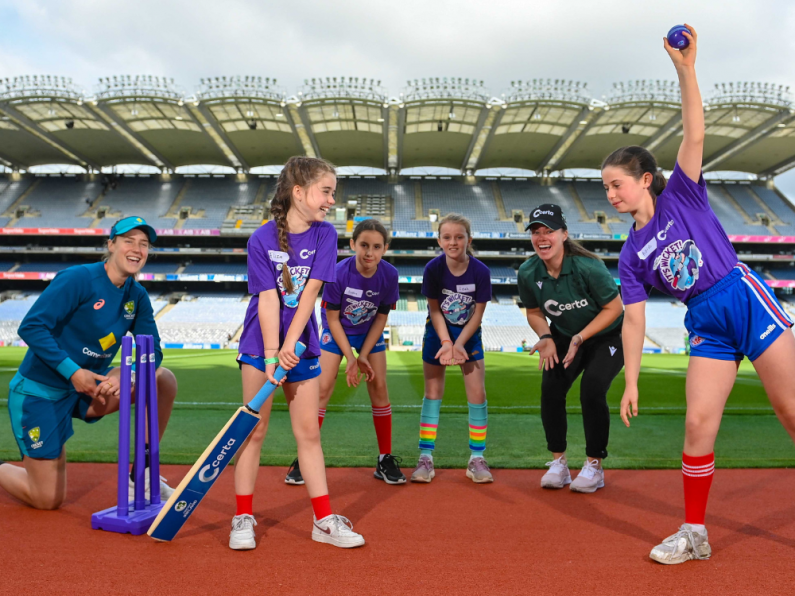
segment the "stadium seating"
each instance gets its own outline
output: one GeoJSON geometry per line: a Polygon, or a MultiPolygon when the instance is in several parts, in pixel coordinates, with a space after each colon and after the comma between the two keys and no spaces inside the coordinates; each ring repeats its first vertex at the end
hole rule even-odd
{"type": "Polygon", "coordinates": [[[32,211],[36,212],[36,216],[27,215],[17,221],[14,227],[40,227],[79,228],[89,227],[94,218],[81,216],[88,211],[91,203],[95,200],[102,190],[101,184],[97,181],[85,181],[72,177],[44,177],[38,179],[38,183],[24,200],[22,204],[28,206],[32,211]]]}
{"type": "Polygon", "coordinates": [[[625,234],[629,228],[634,222],[630,214],[624,213],[618,213],[607,200],[605,191],[601,181],[576,181],[574,184],[576,191],[589,217],[594,218],[597,211],[603,212],[607,218],[620,220],[620,222],[610,222],[609,226],[613,233],[625,234]]]}
{"type": "Polygon", "coordinates": [[[39,296],[38,292],[30,294],[22,294],[15,296],[0,303],[0,343],[4,345],[9,345],[14,343],[20,341],[17,331],[22,320],[39,296]]]}
{"type": "Polygon", "coordinates": [[[0,261],[0,271],[4,271],[2,272],[8,271],[17,264],[13,261],[0,261]]]}
{"type": "Polygon", "coordinates": [[[151,260],[150,256],[142,270],[142,273],[161,274],[172,274],[176,272],[179,266],[179,263],[166,261],[151,260]]]}
{"type": "Polygon", "coordinates": [[[746,223],[741,214],[727,199],[723,193],[725,192],[722,185],[709,183],[707,186],[708,195],[711,206],[724,228],[727,234],[732,235],[745,235],[749,234],[760,235],[769,235],[769,231],[765,227],[759,226],[750,226],[746,223]]]}
{"type": "Polygon", "coordinates": [[[212,343],[225,345],[232,339],[242,325],[248,303],[241,294],[217,294],[213,295],[203,295],[191,300],[185,297],[158,320],[158,327],[163,343],[212,343]]]}
{"type": "Polygon", "coordinates": [[[421,184],[422,188],[423,208],[426,215],[430,209],[438,209],[442,216],[451,212],[460,213],[469,219],[472,224],[474,230],[486,232],[516,232],[516,225],[512,222],[500,222],[495,200],[491,188],[491,182],[483,182],[471,185],[452,180],[423,180],[421,184]]]}
{"type": "Polygon", "coordinates": [[[223,274],[234,275],[247,273],[247,266],[245,262],[234,263],[214,262],[202,262],[188,264],[182,273],[187,274],[223,274]]]}
{"type": "Polygon", "coordinates": [[[173,203],[184,183],[183,179],[177,178],[169,182],[164,182],[156,178],[136,177],[122,177],[117,179],[115,188],[109,189],[101,200],[98,206],[108,206],[111,210],[107,217],[103,218],[97,227],[110,228],[116,220],[123,216],[136,215],[143,217],[150,225],[157,229],[173,228],[177,219],[164,217],[173,203]]]}
{"type": "Polygon", "coordinates": [[[33,185],[39,179],[31,177],[27,177],[20,180],[11,182],[6,179],[0,179],[5,184],[1,192],[0,190],[0,213],[4,213],[9,208],[27,191],[29,187],[33,185]]]}
{"type": "Polygon", "coordinates": [[[180,203],[180,208],[191,207],[193,216],[203,209],[203,217],[192,217],[185,222],[183,228],[188,229],[220,229],[230,207],[249,205],[254,201],[259,187],[259,179],[253,179],[245,183],[240,183],[230,178],[222,177],[200,178],[188,179],[189,183],[180,203]]]}
{"type": "Polygon", "coordinates": [[[775,224],[776,229],[783,235],[795,235],[795,209],[792,204],[784,200],[774,191],[764,186],[753,185],[752,189],[778,218],[785,225],[779,224],[775,224]]]}
{"type": "Polygon", "coordinates": [[[78,264],[77,262],[52,261],[35,261],[21,264],[16,270],[18,272],[58,272],[78,264]]]}

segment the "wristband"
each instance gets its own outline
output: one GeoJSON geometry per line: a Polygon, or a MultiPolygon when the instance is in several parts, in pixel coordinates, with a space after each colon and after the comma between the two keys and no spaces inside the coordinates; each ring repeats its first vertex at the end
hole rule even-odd
{"type": "Polygon", "coordinates": [[[553,336],[550,334],[545,334],[539,337],[539,341],[545,339],[553,339],[553,336]]]}
{"type": "Polygon", "coordinates": [[[441,343],[444,344],[445,342],[449,342],[449,343],[453,344],[452,340],[448,339],[444,340],[442,340],[441,343]]]}
{"type": "Polygon", "coordinates": [[[268,358],[264,360],[264,361],[266,365],[271,364],[278,364],[279,362],[279,358],[277,357],[271,357],[273,358],[268,358]]]}
{"type": "Polygon", "coordinates": [[[584,343],[584,339],[580,333],[577,334],[576,333],[574,337],[579,337],[580,339],[580,344],[577,345],[581,345],[584,343]]]}

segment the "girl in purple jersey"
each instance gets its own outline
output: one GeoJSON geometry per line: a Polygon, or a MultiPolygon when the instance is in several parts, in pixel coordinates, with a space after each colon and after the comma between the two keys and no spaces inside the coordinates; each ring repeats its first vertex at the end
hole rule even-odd
{"type": "Polygon", "coordinates": [[[385,339],[383,335],[389,312],[394,309],[399,298],[397,269],[382,258],[388,247],[388,234],[383,225],[374,218],[358,222],[349,245],[357,253],[337,264],[337,282],[325,284],[322,305],[323,330],[321,336],[321,392],[319,424],[323,423],[326,407],[332,395],[343,354],[347,361],[345,372],[348,386],[357,387],[360,381],[360,374],[364,374],[371,403],[373,419],[379,450],[374,477],[390,484],[404,484],[406,479],[399,466],[400,460],[392,455],[392,416],[386,380],[387,363],[385,339]],[[356,349],[358,358],[353,354],[356,349]]]}
{"type": "Polygon", "coordinates": [[[423,275],[422,292],[428,299],[428,313],[422,351],[425,392],[421,413],[418,463],[411,477],[411,482],[430,483],[435,476],[433,459],[442,399],[444,394],[446,367],[459,364],[463,375],[469,413],[469,442],[471,454],[465,475],[476,483],[493,483],[493,477],[484,456],[488,422],[485,382],[484,352],[481,333],[481,323],[487,304],[491,299],[491,281],[489,268],[471,254],[472,233],[469,220],[458,214],[447,214],[439,223],[438,238],[443,254],[433,259],[426,265],[423,275]]]}
{"type": "MultiPolygon", "coordinates": [[[[293,157],[287,162],[279,176],[271,206],[271,221],[257,230],[248,242],[248,259],[249,290],[253,295],[246,315],[238,359],[242,374],[244,403],[249,403],[267,380],[283,386],[301,463],[314,514],[312,540],[346,548],[361,546],[364,541],[345,517],[332,514],[325,474],[324,460],[317,421],[319,397],[319,348],[317,324],[314,315],[315,302],[323,282],[333,282],[335,278],[337,235],[333,226],[324,221],[328,209],[335,204],[336,176],[333,166],[324,160],[305,157],[293,157]],[[289,372],[279,384],[273,377],[277,364],[289,372]],[[308,346],[300,359],[294,352],[298,340],[308,346]]],[[[237,498],[237,512],[232,522],[229,545],[231,549],[244,550],[256,548],[252,500],[260,459],[261,447],[265,437],[273,399],[267,401],[261,412],[262,419],[238,453],[235,468],[235,487],[237,498]]]]}
{"type": "Polygon", "coordinates": [[[636,221],[621,252],[619,267],[625,314],[622,328],[626,386],[621,403],[621,417],[627,427],[631,417],[638,415],[638,379],[645,333],[645,303],[651,287],[682,300],[689,308],[685,319],[691,349],[686,386],[687,406],[683,463],[685,522],[676,533],[651,550],[650,558],[664,564],[677,564],[693,559],[707,559],[712,555],[704,522],[707,500],[714,472],[714,445],[725,405],[743,357],[748,356],[759,375],[769,399],[786,430],[795,439],[795,338],[789,329],[793,324],[763,280],[738,260],[734,250],[709,203],[701,170],[705,131],[703,107],[695,72],[697,33],[687,24],[690,45],[682,50],[673,49],[664,38],[664,46],[676,68],[681,89],[683,138],[671,178],[667,184],[651,154],[641,147],[623,147],[606,158],[602,166],[602,176],[608,200],[620,213],[630,213],[636,221]]]}

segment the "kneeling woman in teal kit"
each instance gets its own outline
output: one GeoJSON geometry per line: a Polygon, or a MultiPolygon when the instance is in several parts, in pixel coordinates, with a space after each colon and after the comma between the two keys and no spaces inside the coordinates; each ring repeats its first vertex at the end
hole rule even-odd
{"type": "MultiPolygon", "coordinates": [[[[127,217],[117,222],[111,230],[105,262],[71,267],[59,273],[47,287],[22,321],[18,333],[29,347],[18,372],[10,383],[8,406],[12,429],[22,457],[22,467],[0,461],[0,486],[16,498],[37,509],[56,509],[63,503],[66,493],[66,442],[73,434],[72,417],[91,423],[119,409],[119,368],[111,369],[110,364],[120,348],[122,338],[126,333],[153,335],[156,354],[159,425],[161,437],[169,419],[177,390],[177,382],[170,370],[160,367],[163,355],[148,292],[134,279],[146,262],[150,246],[156,239],[156,233],[141,217],[127,217]]],[[[173,491],[161,478],[161,498],[167,499],[173,491]]]]}

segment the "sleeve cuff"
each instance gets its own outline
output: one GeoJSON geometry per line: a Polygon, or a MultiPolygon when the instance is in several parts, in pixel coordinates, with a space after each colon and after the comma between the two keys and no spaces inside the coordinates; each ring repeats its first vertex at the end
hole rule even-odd
{"type": "Polygon", "coordinates": [[[74,361],[67,357],[56,367],[56,371],[61,375],[68,381],[81,367],[77,365],[74,361]]]}

